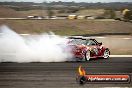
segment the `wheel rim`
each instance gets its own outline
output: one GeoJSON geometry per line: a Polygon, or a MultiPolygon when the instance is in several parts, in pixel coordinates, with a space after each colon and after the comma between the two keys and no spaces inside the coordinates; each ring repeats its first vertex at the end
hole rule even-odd
{"type": "Polygon", "coordinates": [[[102,57],[107,58],[109,57],[109,50],[105,50],[104,52],[104,56],[102,57]]]}
{"type": "Polygon", "coordinates": [[[87,51],[86,55],[85,59],[86,57],[86,60],[90,60],[90,51],[87,51]]]}

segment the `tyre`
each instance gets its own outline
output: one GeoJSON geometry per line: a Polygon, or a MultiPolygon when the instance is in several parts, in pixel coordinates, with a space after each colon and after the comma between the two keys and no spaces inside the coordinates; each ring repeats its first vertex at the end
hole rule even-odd
{"type": "Polygon", "coordinates": [[[85,54],[85,61],[89,61],[90,59],[90,51],[88,50],[85,54]]]}
{"type": "Polygon", "coordinates": [[[108,58],[109,58],[110,53],[109,49],[105,49],[103,56],[103,58],[107,59],[108,58]]]}
{"type": "Polygon", "coordinates": [[[87,80],[86,77],[82,76],[79,81],[79,84],[83,85],[84,84],[85,84],[87,80]]]}

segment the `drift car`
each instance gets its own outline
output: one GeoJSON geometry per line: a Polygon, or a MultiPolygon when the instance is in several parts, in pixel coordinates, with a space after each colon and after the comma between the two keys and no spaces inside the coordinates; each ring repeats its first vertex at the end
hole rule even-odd
{"type": "Polygon", "coordinates": [[[109,58],[110,52],[110,50],[106,47],[103,45],[101,45],[103,44],[98,42],[94,39],[90,38],[91,39],[83,38],[79,38],[69,37],[69,43],[68,44],[72,50],[71,50],[75,58],[78,58],[78,60],[83,60],[87,61],[91,59],[92,58],[99,58],[97,57],[109,58]]]}

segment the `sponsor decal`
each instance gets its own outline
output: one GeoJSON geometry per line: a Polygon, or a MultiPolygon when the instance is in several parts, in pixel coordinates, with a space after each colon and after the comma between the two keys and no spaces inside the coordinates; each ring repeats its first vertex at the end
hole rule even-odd
{"type": "Polygon", "coordinates": [[[86,71],[80,66],[79,65],[78,71],[79,73],[77,77],[77,82],[81,84],[85,84],[86,82],[89,83],[130,83],[130,75],[126,74],[86,74],[86,71]]]}

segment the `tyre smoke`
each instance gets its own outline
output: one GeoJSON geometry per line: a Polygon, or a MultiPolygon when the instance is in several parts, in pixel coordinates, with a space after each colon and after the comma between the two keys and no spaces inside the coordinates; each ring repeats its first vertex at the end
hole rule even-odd
{"type": "Polygon", "coordinates": [[[52,33],[44,33],[41,35],[32,35],[22,36],[13,31],[8,27],[4,25],[0,27],[0,62],[33,62],[55,62],[70,61],[72,57],[72,55],[70,51],[71,50],[67,48],[67,43],[66,45],[67,39],[64,37],[60,37],[62,36],[55,35],[52,33]]]}

